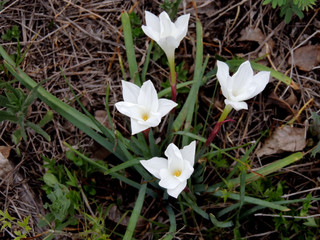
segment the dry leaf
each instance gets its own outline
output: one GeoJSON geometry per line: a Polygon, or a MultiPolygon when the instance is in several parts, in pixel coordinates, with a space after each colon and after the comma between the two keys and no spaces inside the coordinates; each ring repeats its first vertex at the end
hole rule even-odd
{"type": "Polygon", "coordinates": [[[0,153],[2,154],[4,158],[8,158],[10,154],[11,147],[4,146],[0,146],[0,153]]]}
{"type": "MultiPolygon", "coordinates": [[[[252,26],[248,26],[248,27],[242,30],[240,34],[241,34],[240,38],[238,38],[238,41],[254,41],[260,43],[258,44],[262,44],[265,41],[266,37],[259,28],[255,28],[252,26]]],[[[271,53],[274,46],[274,41],[270,38],[267,42],[262,48],[259,54],[259,56],[262,56],[268,53],[271,53]]]]}
{"type": "Polygon", "coordinates": [[[255,41],[260,43],[264,41],[265,37],[264,35],[259,28],[255,28],[252,26],[248,26],[248,27],[242,30],[240,34],[241,34],[241,37],[237,40],[240,41],[255,41]]]}
{"type": "Polygon", "coordinates": [[[298,48],[294,52],[293,59],[289,58],[288,62],[291,66],[293,64],[295,65],[301,70],[306,72],[310,71],[316,66],[320,63],[320,45],[309,45],[298,48]]]}
{"type": "Polygon", "coordinates": [[[294,152],[303,150],[306,145],[306,143],[305,130],[301,128],[297,128],[288,126],[287,125],[278,128],[274,131],[271,137],[267,139],[262,147],[256,153],[258,157],[260,157],[264,155],[270,155],[278,153],[286,152],[294,152]]]}
{"type": "Polygon", "coordinates": [[[107,112],[103,110],[99,110],[95,111],[95,117],[100,123],[106,127],[110,128],[110,125],[109,125],[107,112]]]}
{"type": "Polygon", "coordinates": [[[6,156],[5,158],[4,156],[0,151],[0,178],[4,178],[7,174],[9,172],[13,169],[12,168],[6,156]]]}

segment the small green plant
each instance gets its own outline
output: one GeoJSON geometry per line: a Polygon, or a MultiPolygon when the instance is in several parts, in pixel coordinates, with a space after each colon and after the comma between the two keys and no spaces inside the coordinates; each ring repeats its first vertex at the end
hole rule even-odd
{"type": "Polygon", "coordinates": [[[316,0],[264,0],[263,5],[269,4],[271,3],[273,8],[276,8],[278,5],[280,8],[280,16],[285,18],[285,22],[288,24],[291,20],[293,14],[296,14],[301,20],[304,16],[303,11],[308,11],[310,7],[312,9],[315,4],[316,0]]]}
{"type": "Polygon", "coordinates": [[[304,239],[311,240],[316,240],[315,236],[319,236],[319,221],[314,218],[315,217],[308,216],[308,212],[311,206],[311,203],[313,200],[312,194],[308,194],[304,201],[302,206],[300,210],[298,209],[291,209],[293,210],[284,214],[280,214],[280,216],[273,219],[275,226],[276,230],[278,230],[281,236],[281,239],[290,239],[290,236],[295,235],[295,239],[299,239],[304,240],[304,239]]]}
{"type": "Polygon", "coordinates": [[[19,39],[21,34],[21,32],[16,24],[10,29],[8,29],[6,33],[1,36],[1,39],[4,41],[11,42],[16,41],[17,43],[17,53],[10,56],[14,59],[14,60],[17,66],[22,62],[25,56],[26,52],[23,54],[22,55],[20,41],[19,39]]]}
{"type": "MultiPolygon", "coordinates": [[[[12,87],[9,83],[0,83],[0,87],[4,86],[4,96],[0,96],[0,107],[4,107],[6,110],[0,110],[0,121],[9,121],[18,125],[20,127],[12,133],[13,142],[17,145],[19,144],[21,140],[27,141],[26,127],[33,130],[37,133],[41,135],[48,141],[50,141],[50,136],[41,128],[47,123],[52,120],[53,116],[53,112],[49,111],[37,125],[27,120],[29,108],[37,97],[35,87],[28,95],[24,93],[21,89],[12,87]]],[[[17,152],[20,152],[18,148],[16,148],[17,152]]]]}
{"type": "Polygon", "coordinates": [[[144,34],[141,27],[141,20],[139,16],[134,12],[133,12],[129,13],[129,14],[132,30],[132,34],[133,38],[138,38],[143,36],[144,34]]]}
{"type": "Polygon", "coordinates": [[[0,210],[0,225],[2,225],[0,230],[3,231],[4,229],[8,229],[12,234],[13,231],[13,234],[14,240],[18,240],[27,238],[28,235],[31,230],[31,228],[29,225],[29,216],[20,221],[14,217],[10,216],[10,215],[6,209],[4,212],[0,210]]]}

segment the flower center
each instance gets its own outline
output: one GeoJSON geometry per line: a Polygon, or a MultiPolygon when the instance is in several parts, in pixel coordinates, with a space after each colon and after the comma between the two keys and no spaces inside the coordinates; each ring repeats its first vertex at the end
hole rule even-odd
{"type": "Polygon", "coordinates": [[[179,177],[181,174],[181,170],[176,170],[173,174],[174,176],[179,177]]]}
{"type": "Polygon", "coordinates": [[[147,121],[149,119],[149,115],[145,113],[142,115],[142,119],[145,121],[147,121]]]}

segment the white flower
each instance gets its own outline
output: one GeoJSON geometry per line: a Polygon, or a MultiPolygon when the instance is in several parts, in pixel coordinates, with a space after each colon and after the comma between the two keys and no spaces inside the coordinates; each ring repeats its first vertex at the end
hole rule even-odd
{"type": "Polygon", "coordinates": [[[166,99],[158,99],[157,93],[154,86],[150,80],[144,82],[141,88],[134,84],[126,81],[122,81],[123,93],[123,97],[124,101],[118,102],[115,105],[118,111],[125,115],[130,117],[131,121],[132,135],[136,134],[149,128],[157,126],[160,122],[162,117],[169,113],[173,108],[177,106],[176,102],[166,99]]]}
{"type": "Polygon", "coordinates": [[[168,159],[163,158],[159,157],[154,157],[148,160],[141,160],[140,163],[152,174],[157,178],[160,179],[159,185],[164,188],[166,188],[169,195],[175,198],[183,191],[187,184],[187,180],[192,174],[194,170],[193,166],[194,162],[196,146],[196,141],[193,141],[182,149],[178,149],[172,142],[166,149],[165,154],[168,159]]]}
{"type": "Polygon", "coordinates": [[[231,77],[229,74],[229,68],[227,64],[221,61],[217,61],[218,70],[217,73],[217,77],[221,86],[222,93],[226,97],[225,102],[226,105],[231,105],[235,110],[248,109],[248,105],[244,101],[249,99],[255,96],[264,90],[269,81],[270,73],[266,71],[262,71],[255,75],[254,74],[249,61],[242,63],[236,73],[231,77]]]}
{"type": "Polygon", "coordinates": [[[178,18],[175,23],[173,23],[166,12],[162,12],[158,17],[148,11],[145,11],[146,26],[142,25],[142,29],[146,35],[158,43],[158,44],[164,51],[169,59],[174,58],[174,51],[179,45],[181,41],[186,35],[188,28],[188,23],[190,14],[183,15],[178,18]]]}

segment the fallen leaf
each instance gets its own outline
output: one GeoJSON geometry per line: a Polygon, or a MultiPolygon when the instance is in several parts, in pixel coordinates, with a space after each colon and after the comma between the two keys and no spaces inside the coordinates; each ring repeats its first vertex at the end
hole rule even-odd
{"type": "Polygon", "coordinates": [[[0,178],[4,178],[7,174],[9,172],[13,169],[12,168],[7,157],[3,157],[5,156],[0,152],[0,178]]]}
{"type": "Polygon", "coordinates": [[[0,153],[2,154],[4,158],[8,158],[10,154],[11,147],[4,146],[0,146],[0,153]]]}
{"type": "MultiPolygon", "coordinates": [[[[241,36],[236,40],[241,41],[252,41],[260,43],[258,44],[263,44],[266,38],[266,37],[259,28],[256,28],[252,26],[248,26],[240,32],[241,36]]],[[[263,56],[268,53],[271,53],[274,46],[274,42],[270,37],[267,42],[264,45],[258,55],[261,56],[263,56]]]]}
{"type": "Polygon", "coordinates": [[[99,110],[95,111],[95,117],[100,123],[106,127],[110,128],[110,124],[109,124],[107,112],[103,110],[99,110]]]}
{"type": "Polygon", "coordinates": [[[243,29],[240,33],[241,35],[238,41],[254,41],[259,42],[259,43],[264,41],[265,37],[265,36],[259,28],[255,28],[252,26],[248,26],[247,28],[243,29]]]}
{"type": "Polygon", "coordinates": [[[309,45],[298,48],[294,51],[293,58],[290,57],[287,62],[291,65],[295,65],[301,70],[306,72],[310,71],[316,66],[320,63],[320,45],[309,45]]]}
{"type": "Polygon", "coordinates": [[[264,144],[256,153],[258,157],[259,157],[266,155],[270,155],[285,152],[294,152],[303,150],[306,145],[307,141],[306,143],[305,129],[292,127],[286,125],[278,128],[274,131],[270,138],[267,139],[264,144]]]}

